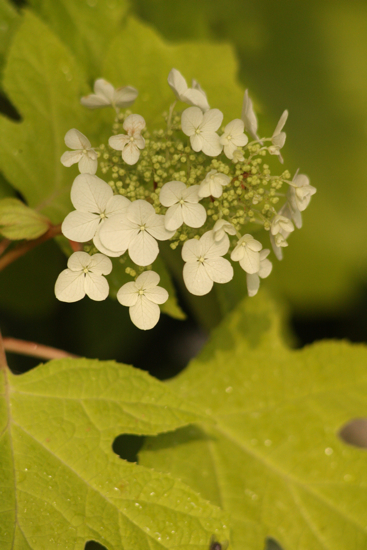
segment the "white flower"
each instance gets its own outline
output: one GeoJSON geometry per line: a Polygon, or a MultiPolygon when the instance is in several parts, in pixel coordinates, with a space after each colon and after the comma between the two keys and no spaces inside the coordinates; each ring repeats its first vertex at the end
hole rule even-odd
{"type": "Polygon", "coordinates": [[[233,225],[229,222],[223,219],[218,219],[220,220],[217,220],[213,228],[213,232],[214,240],[217,242],[221,241],[226,235],[226,233],[230,235],[235,235],[236,231],[233,225]]]}
{"type": "Polygon", "coordinates": [[[316,193],[316,188],[310,185],[309,179],[306,175],[302,174],[298,174],[298,170],[293,179],[288,192],[289,200],[293,210],[297,210],[301,212],[305,210],[309,204],[312,196],[316,193]]]}
{"type": "Polygon", "coordinates": [[[181,122],[182,130],[190,139],[192,149],[197,152],[201,151],[208,156],[218,156],[222,150],[222,146],[220,142],[220,138],[216,132],[222,123],[223,115],[218,109],[211,109],[204,113],[197,107],[191,107],[182,112],[181,122]]]}
{"type": "Polygon", "coordinates": [[[295,230],[292,222],[289,218],[278,213],[279,214],[275,215],[272,221],[271,226],[271,232],[274,236],[278,234],[279,233],[286,233],[288,234],[295,230]]]}
{"type": "Polygon", "coordinates": [[[212,196],[218,198],[222,195],[223,187],[227,185],[231,181],[230,177],[222,173],[215,170],[210,170],[212,171],[208,172],[204,180],[200,183],[200,187],[198,193],[200,198],[212,196]]]}
{"type": "Polygon", "coordinates": [[[139,266],[147,266],[154,262],[159,252],[158,245],[156,239],[163,241],[169,239],[174,235],[175,231],[169,231],[165,228],[164,221],[164,216],[156,214],[153,206],[144,200],[136,200],[130,204],[124,214],[118,214],[112,217],[103,224],[99,235],[102,243],[106,248],[113,251],[128,250],[131,260],[139,266]]]}
{"type": "Polygon", "coordinates": [[[114,149],[122,152],[122,157],[125,162],[130,165],[136,164],[140,155],[140,149],[144,149],[145,145],[145,141],[140,132],[144,129],[146,124],[144,119],[141,115],[133,114],[126,118],[123,124],[123,128],[127,131],[127,135],[121,134],[116,135],[109,138],[109,145],[114,149]]]}
{"type": "Polygon", "coordinates": [[[158,286],[160,278],[158,274],[152,271],[146,271],[137,277],[136,281],[127,283],[120,288],[117,294],[118,301],[123,305],[129,307],[129,312],[131,320],[139,329],[144,330],[152,329],[158,322],[160,315],[160,309],[158,304],[162,304],[166,302],[169,296],[167,291],[163,288],[158,286]]]}
{"type": "Polygon", "coordinates": [[[260,141],[259,135],[258,137],[257,132],[258,125],[256,116],[253,107],[252,101],[248,94],[248,90],[246,90],[244,96],[242,111],[241,118],[244,122],[244,126],[246,131],[256,140],[260,141]]]}
{"type": "Polygon", "coordinates": [[[224,130],[223,134],[220,138],[220,142],[224,148],[224,152],[228,159],[232,159],[237,148],[243,146],[247,144],[248,140],[247,136],[243,133],[244,131],[244,122],[239,119],[235,119],[227,124],[224,130]]]}
{"type": "Polygon", "coordinates": [[[228,252],[229,245],[229,241],[224,239],[219,242],[215,242],[212,231],[207,231],[199,240],[195,239],[191,239],[185,242],[182,249],[182,258],[186,262],[183,269],[183,276],[185,284],[190,293],[200,296],[209,293],[213,286],[214,282],[221,283],[228,283],[233,277],[233,269],[229,261],[221,257],[228,252]]]}
{"type": "Polygon", "coordinates": [[[234,261],[239,261],[240,265],[246,272],[250,274],[257,273],[260,268],[260,255],[259,253],[262,247],[261,243],[253,238],[250,234],[246,234],[240,238],[236,246],[231,254],[231,259],[234,261]]]}
{"type": "Polygon", "coordinates": [[[116,90],[110,83],[103,79],[96,79],[94,86],[94,91],[95,93],[81,98],[81,104],[91,109],[110,106],[114,107],[115,109],[120,107],[124,108],[133,104],[139,92],[134,88],[130,86],[121,87],[116,90]]]}
{"type": "Polygon", "coordinates": [[[285,203],[281,208],[278,213],[276,217],[290,220],[289,223],[285,222],[279,225],[279,231],[275,235],[271,229],[270,234],[270,240],[274,253],[278,260],[283,260],[283,253],[282,248],[287,247],[288,245],[287,239],[291,231],[295,230],[291,221],[292,217],[292,210],[289,203],[285,203]],[[290,230],[291,226],[293,228],[290,230]]]}
{"type": "Polygon", "coordinates": [[[268,148],[270,154],[278,155],[281,163],[283,163],[283,159],[280,153],[280,150],[284,145],[286,138],[286,133],[282,131],[283,128],[287,120],[288,116],[288,112],[286,109],[281,116],[272,136],[272,143],[273,145],[268,148]]]}
{"type": "Polygon", "coordinates": [[[161,188],[159,198],[162,205],[168,208],[164,221],[166,229],[170,231],[176,231],[184,223],[188,226],[194,228],[202,227],[206,220],[206,210],[199,202],[200,198],[198,194],[199,186],[195,185],[188,187],[182,182],[176,181],[172,181],[167,183],[161,188]]]}
{"type": "Polygon", "coordinates": [[[99,231],[102,225],[107,219],[112,217],[119,213],[125,212],[130,203],[128,199],[120,195],[113,195],[113,191],[109,185],[97,176],[89,174],[79,174],[74,181],[71,190],[71,201],[76,210],[68,214],[62,224],[62,232],[68,239],[78,242],[86,242],[92,239],[96,247],[102,252],[110,256],[120,256],[125,250],[113,252],[105,248],[99,240],[99,231]]]}
{"type": "Polygon", "coordinates": [[[197,82],[194,79],[192,83],[192,88],[188,88],[185,78],[182,75],[177,69],[173,68],[170,72],[168,78],[168,83],[171,88],[174,92],[177,99],[194,106],[198,107],[204,111],[208,110],[210,108],[208,103],[207,98],[205,93],[197,82]]]}
{"type": "Polygon", "coordinates": [[[55,284],[55,294],[58,300],[65,302],[75,302],[83,298],[86,294],[92,299],[98,301],[106,299],[109,292],[109,288],[107,280],[102,275],[108,275],[112,270],[112,263],[110,259],[102,254],[98,253],[92,256],[84,252],[75,252],[70,257],[67,264],[68,268],[61,272],[55,284]]]}
{"type": "Polygon", "coordinates": [[[260,251],[260,267],[258,272],[253,274],[247,274],[246,277],[248,291],[248,295],[251,297],[257,294],[260,284],[260,278],[264,278],[268,277],[272,270],[272,264],[267,258],[270,252],[269,248],[260,251]]]}
{"type": "Polygon", "coordinates": [[[69,167],[77,162],[80,173],[84,173],[95,174],[98,166],[97,155],[96,151],[91,147],[91,143],[86,136],[76,129],[70,129],[65,136],[65,143],[70,149],[74,149],[74,151],[66,151],[61,157],[61,162],[64,166],[69,167]]]}

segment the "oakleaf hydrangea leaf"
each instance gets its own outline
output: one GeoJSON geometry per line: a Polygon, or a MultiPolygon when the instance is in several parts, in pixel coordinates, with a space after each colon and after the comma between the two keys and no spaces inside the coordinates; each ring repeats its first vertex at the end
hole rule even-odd
{"type": "Polygon", "coordinates": [[[171,477],[122,460],[112,450],[113,439],[121,433],[138,434],[154,434],[182,426],[200,417],[200,409],[176,395],[167,387],[144,372],[122,364],[83,359],[68,359],[49,362],[21,376],[10,374],[5,366],[1,373],[0,512],[0,537],[2,550],[26,548],[33,550],[82,550],[88,540],[94,540],[104,545],[108,550],[178,548],[205,550],[213,533],[228,538],[228,532],[223,523],[223,513],[181,482],[171,477]]]}
{"type": "Polygon", "coordinates": [[[6,55],[14,33],[21,19],[21,18],[14,6],[10,1],[6,0],[0,0],[0,80],[2,79],[2,75],[3,69],[5,62],[6,55]]]}
{"type": "Polygon", "coordinates": [[[345,342],[321,342],[301,350],[288,349],[280,337],[280,323],[277,308],[260,293],[259,297],[243,302],[214,333],[208,345],[183,373],[168,384],[186,398],[201,405],[216,423],[209,427],[203,424],[148,440],[144,451],[140,453],[142,464],[176,475],[179,471],[183,481],[229,513],[233,532],[232,541],[234,550],[258,550],[264,547],[266,536],[277,540],[284,550],[341,550],[367,547],[367,479],[365,450],[345,444],[338,435],[341,428],[351,419],[366,416],[367,365],[367,347],[360,345],[351,345],[345,342]]]}
{"type": "Polygon", "coordinates": [[[232,48],[229,44],[199,43],[191,42],[174,45],[166,41],[150,27],[130,17],[124,29],[112,42],[105,58],[104,77],[116,85],[130,84],[138,89],[140,93],[134,105],[134,111],[144,116],[149,129],[153,123],[161,125],[163,111],[167,111],[168,107],[176,98],[167,83],[167,76],[174,66],[183,73],[189,82],[191,78],[197,79],[205,90],[211,105],[223,111],[229,119],[241,116],[243,91],[237,82],[236,76],[238,69],[237,62],[232,48]],[[215,76],[212,72],[215,65],[215,76]]]}
{"type": "Polygon", "coordinates": [[[44,20],[70,51],[74,54],[83,70],[92,78],[101,77],[101,66],[104,59],[106,50],[113,36],[121,31],[121,24],[128,7],[127,0],[112,0],[107,3],[96,0],[81,1],[67,0],[30,0],[30,4],[35,12],[44,20]]]}
{"type": "Polygon", "coordinates": [[[41,21],[32,14],[26,11],[24,18],[12,42],[4,75],[4,90],[23,118],[22,123],[14,122],[4,117],[0,117],[0,168],[9,182],[23,195],[30,207],[36,207],[54,223],[59,223],[71,208],[69,197],[72,175],[60,162],[60,157],[65,150],[64,137],[66,131],[75,126],[83,129],[83,121],[84,111],[79,104],[82,83],[79,70],[75,62],[67,50],[41,21]]]}
{"type": "Polygon", "coordinates": [[[5,198],[0,201],[0,234],[9,239],[13,240],[28,239],[35,239],[43,234],[48,230],[49,226],[48,220],[37,212],[28,207],[18,199],[12,198],[5,198]]]}

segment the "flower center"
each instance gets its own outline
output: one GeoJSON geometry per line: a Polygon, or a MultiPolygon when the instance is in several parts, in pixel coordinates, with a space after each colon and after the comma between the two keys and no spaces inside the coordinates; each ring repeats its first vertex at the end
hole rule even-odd
{"type": "Polygon", "coordinates": [[[141,225],[140,227],[140,231],[145,231],[146,227],[145,225],[141,225]]]}
{"type": "Polygon", "coordinates": [[[100,215],[100,219],[104,219],[107,218],[106,213],[105,212],[101,212],[100,215]]]}
{"type": "Polygon", "coordinates": [[[134,136],[131,136],[129,140],[130,142],[134,142],[135,140],[134,136]]]}
{"type": "Polygon", "coordinates": [[[203,264],[205,260],[206,259],[202,256],[201,255],[198,259],[198,263],[199,262],[203,264]]]}
{"type": "Polygon", "coordinates": [[[228,141],[232,140],[232,136],[230,135],[228,135],[227,138],[228,141]]]}
{"type": "Polygon", "coordinates": [[[83,151],[83,154],[87,154],[88,150],[87,152],[87,149],[83,149],[82,153],[83,151]]]}
{"type": "Polygon", "coordinates": [[[141,288],[138,292],[138,293],[140,296],[144,295],[144,290],[142,289],[141,288]]]}
{"type": "Polygon", "coordinates": [[[84,267],[83,269],[83,273],[86,275],[89,271],[88,267],[84,267]]]}
{"type": "Polygon", "coordinates": [[[180,199],[179,202],[179,204],[183,205],[185,201],[183,200],[185,199],[180,199]]]}
{"type": "Polygon", "coordinates": [[[198,127],[195,131],[195,134],[199,135],[201,133],[201,129],[199,128],[198,127]]]}

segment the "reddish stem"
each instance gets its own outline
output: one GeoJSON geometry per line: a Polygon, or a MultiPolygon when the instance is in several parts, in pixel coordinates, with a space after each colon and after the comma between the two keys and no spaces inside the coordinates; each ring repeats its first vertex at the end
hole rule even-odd
{"type": "MultiPolygon", "coordinates": [[[[3,345],[3,350],[15,353],[24,355],[37,357],[48,360],[52,359],[73,358],[77,358],[78,356],[69,353],[65,351],[31,342],[21,340],[13,338],[8,337],[2,339],[3,345]]],[[[1,343],[0,345],[0,356],[1,354],[1,343]]],[[[1,355],[0,357],[0,368],[1,366],[1,355]]]]}
{"type": "Polygon", "coordinates": [[[51,226],[46,233],[37,239],[20,243],[14,248],[0,258],[0,271],[32,249],[46,241],[51,239],[60,234],[61,234],[61,224],[57,225],[51,226]]]}

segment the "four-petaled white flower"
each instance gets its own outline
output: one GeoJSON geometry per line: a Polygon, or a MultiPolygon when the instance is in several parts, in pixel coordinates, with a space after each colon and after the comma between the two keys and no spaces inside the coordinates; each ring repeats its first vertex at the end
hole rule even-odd
{"type": "Polygon", "coordinates": [[[260,268],[260,255],[259,253],[262,248],[262,244],[258,241],[253,238],[250,234],[246,234],[240,238],[236,246],[231,254],[231,259],[234,261],[239,261],[241,268],[249,274],[257,273],[260,268]]]}
{"type": "Polygon", "coordinates": [[[241,118],[244,122],[245,129],[255,140],[260,141],[260,139],[257,134],[258,124],[256,116],[253,108],[253,104],[251,99],[248,94],[248,90],[246,90],[244,96],[242,111],[241,118]]]}
{"type": "Polygon", "coordinates": [[[194,106],[196,106],[205,111],[209,110],[209,106],[206,95],[198,83],[194,79],[192,82],[192,88],[188,88],[187,83],[185,79],[182,75],[177,69],[173,68],[170,72],[168,78],[168,83],[171,88],[175,94],[177,99],[194,106]]]}
{"type": "Polygon", "coordinates": [[[202,110],[197,107],[190,107],[182,113],[181,122],[182,130],[186,135],[190,137],[190,141],[192,149],[197,152],[201,151],[208,156],[218,156],[222,150],[222,146],[220,142],[220,137],[216,132],[222,123],[223,115],[218,109],[211,109],[203,114],[202,110]]]}
{"type": "Polygon", "coordinates": [[[237,147],[241,147],[247,144],[248,138],[244,133],[244,122],[239,119],[235,119],[227,124],[224,130],[223,134],[220,138],[220,142],[223,146],[225,155],[230,159],[233,159],[234,153],[236,151],[237,147]]]}
{"type": "Polygon", "coordinates": [[[97,169],[98,163],[97,158],[98,156],[95,150],[91,147],[91,143],[86,136],[76,129],[71,129],[66,134],[64,139],[67,146],[75,151],[66,151],[61,157],[61,162],[64,166],[69,167],[74,164],[78,163],[78,166],[80,173],[84,173],[95,174],[97,169]]]}
{"type": "Polygon", "coordinates": [[[249,274],[247,272],[246,279],[247,283],[248,295],[251,297],[257,294],[260,284],[260,278],[265,278],[269,276],[272,270],[272,264],[267,258],[270,252],[269,248],[260,251],[260,267],[257,273],[249,274]]]}
{"type": "Polygon", "coordinates": [[[144,200],[139,199],[131,203],[124,214],[118,214],[112,217],[103,224],[99,235],[103,246],[110,250],[115,251],[128,250],[131,260],[136,264],[140,266],[147,266],[154,262],[159,252],[158,245],[156,239],[161,241],[168,240],[174,235],[175,231],[169,231],[165,228],[164,221],[164,215],[157,215],[152,205],[144,200]]]}
{"type": "Polygon", "coordinates": [[[117,294],[118,301],[123,305],[129,307],[129,312],[131,320],[139,329],[144,330],[152,329],[158,322],[160,315],[160,309],[158,304],[162,304],[166,302],[169,296],[168,292],[164,288],[157,286],[160,279],[159,275],[153,271],[147,271],[139,275],[135,281],[127,283],[120,288],[117,294]]]}
{"type": "Polygon", "coordinates": [[[214,240],[217,242],[221,241],[222,239],[226,237],[226,234],[232,235],[236,235],[236,230],[234,226],[229,222],[223,219],[218,219],[220,220],[217,220],[213,228],[213,232],[214,240]]]}
{"type": "Polygon", "coordinates": [[[114,88],[112,84],[103,79],[97,79],[94,84],[94,91],[95,93],[81,98],[81,104],[91,109],[111,106],[114,108],[124,108],[133,104],[138,95],[138,91],[134,88],[130,86],[121,87],[117,89],[114,88]]]}
{"type": "Polygon", "coordinates": [[[210,170],[212,171],[208,172],[204,180],[200,183],[200,187],[198,193],[200,198],[212,196],[218,199],[222,194],[224,186],[228,185],[231,180],[231,178],[223,173],[219,172],[215,170],[210,170]]]}
{"type": "Polygon", "coordinates": [[[269,147],[268,150],[270,154],[278,155],[281,163],[283,163],[283,159],[280,153],[280,149],[283,147],[286,140],[286,133],[282,131],[283,128],[287,120],[288,116],[288,112],[286,109],[281,116],[272,136],[272,146],[269,147]]]}
{"type": "Polygon", "coordinates": [[[99,239],[99,231],[104,222],[108,219],[118,214],[124,213],[131,202],[127,198],[120,195],[113,195],[113,191],[109,185],[97,176],[89,174],[80,174],[74,180],[71,191],[71,201],[76,210],[67,215],[62,224],[62,232],[68,239],[78,242],[86,242],[92,239],[96,247],[102,252],[110,256],[120,256],[125,250],[113,252],[103,246],[99,239]]]}
{"type": "Polygon", "coordinates": [[[219,242],[214,241],[213,231],[207,231],[199,240],[195,239],[191,239],[185,242],[182,249],[182,258],[186,262],[183,269],[183,278],[186,286],[190,293],[199,296],[209,293],[213,286],[214,282],[221,283],[228,283],[233,277],[233,269],[229,261],[221,257],[228,252],[229,244],[229,240],[224,239],[219,242]]]}
{"type": "Polygon", "coordinates": [[[293,179],[288,192],[289,199],[292,209],[301,212],[305,210],[309,204],[312,196],[317,192],[316,188],[310,185],[309,179],[306,175],[302,174],[298,174],[298,169],[293,179]]]}
{"type": "Polygon", "coordinates": [[[170,231],[176,231],[184,223],[188,226],[194,228],[202,227],[206,220],[206,210],[199,202],[200,198],[198,194],[199,186],[195,185],[188,187],[182,182],[176,181],[172,181],[164,184],[160,191],[159,200],[163,206],[168,207],[164,220],[166,229],[170,231]]]}
{"type": "Polygon", "coordinates": [[[114,149],[122,152],[122,158],[127,164],[132,165],[138,161],[140,154],[140,149],[144,149],[145,145],[145,141],[140,132],[144,129],[146,124],[144,119],[141,115],[133,114],[126,118],[123,124],[123,128],[127,131],[127,135],[121,134],[116,135],[109,138],[109,145],[114,149]]]}
{"type": "Polygon", "coordinates": [[[280,214],[278,214],[274,216],[274,217],[271,224],[271,232],[274,236],[278,234],[279,233],[286,233],[288,234],[295,230],[292,221],[287,217],[280,214]]]}
{"type": "Polygon", "coordinates": [[[92,256],[84,252],[75,252],[70,257],[67,264],[68,268],[61,272],[58,277],[55,284],[55,295],[60,301],[72,303],[81,300],[86,294],[93,300],[100,301],[107,298],[109,291],[109,286],[107,281],[103,275],[108,275],[112,270],[112,263],[110,259],[104,255],[98,253],[92,256]]]}

